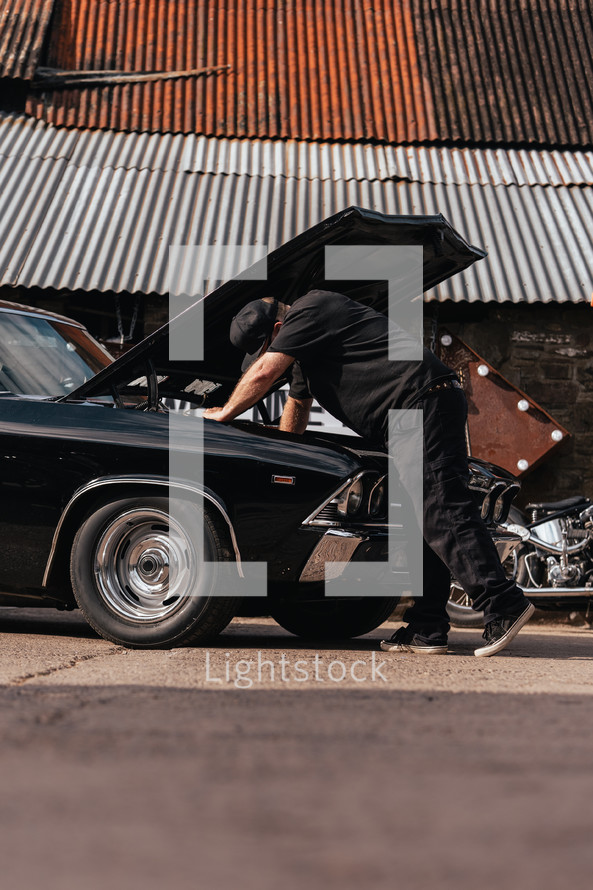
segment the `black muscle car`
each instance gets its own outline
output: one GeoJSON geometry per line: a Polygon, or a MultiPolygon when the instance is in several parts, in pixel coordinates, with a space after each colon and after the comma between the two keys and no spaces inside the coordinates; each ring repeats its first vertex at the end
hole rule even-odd
{"type": "MultiPolygon", "coordinates": [[[[324,246],[332,244],[422,245],[426,289],[485,255],[467,244],[442,217],[387,216],[353,207],[323,222],[268,255],[268,282],[232,279],[222,285],[113,363],[83,328],[70,320],[5,304],[0,306],[0,490],[1,502],[0,603],[78,608],[103,637],[133,648],[169,647],[208,639],[220,632],[237,612],[243,595],[254,596],[253,567],[265,563],[267,578],[255,592],[269,596],[269,612],[288,630],[311,637],[360,635],[376,627],[390,615],[400,591],[386,557],[388,533],[387,457],[359,438],[309,432],[300,437],[278,431],[262,402],[263,424],[241,421],[225,424],[199,419],[200,408],[224,403],[239,377],[242,357],[227,340],[230,320],[244,304],[269,290],[288,302],[323,281],[324,246]],[[169,356],[169,339],[200,308],[206,333],[203,359],[173,360],[169,356]],[[360,596],[326,596],[324,581],[349,566],[370,562],[376,567],[376,589],[361,581],[360,596]],[[172,416],[179,419],[171,436],[172,416]]],[[[516,540],[493,527],[504,520],[517,486],[507,473],[472,460],[472,486],[504,554],[516,540]]],[[[386,282],[340,281],[339,289],[383,311],[387,308],[386,282]]],[[[391,534],[405,552],[406,530],[394,522],[391,534]]],[[[398,582],[405,587],[404,563],[398,582]]]]}

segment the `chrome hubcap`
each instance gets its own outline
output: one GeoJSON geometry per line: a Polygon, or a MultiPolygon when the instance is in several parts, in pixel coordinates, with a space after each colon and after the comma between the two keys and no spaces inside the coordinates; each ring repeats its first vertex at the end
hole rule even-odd
{"type": "Polygon", "coordinates": [[[164,512],[156,509],[142,509],[138,508],[117,516],[102,533],[95,550],[94,571],[98,590],[104,601],[117,616],[141,624],[164,619],[180,610],[196,587],[203,561],[185,530],[164,512]]]}
{"type": "Polygon", "coordinates": [[[169,554],[167,549],[161,546],[143,549],[143,542],[136,547],[136,552],[131,555],[130,562],[131,571],[135,576],[136,583],[147,585],[145,586],[168,584],[169,576],[169,554]]]}

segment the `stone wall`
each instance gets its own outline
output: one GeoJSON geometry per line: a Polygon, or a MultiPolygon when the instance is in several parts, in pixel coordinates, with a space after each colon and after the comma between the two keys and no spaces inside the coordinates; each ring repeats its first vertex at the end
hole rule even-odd
{"type": "Polygon", "coordinates": [[[554,417],[572,434],[548,459],[522,478],[523,489],[518,500],[520,505],[533,500],[553,500],[580,494],[593,498],[593,308],[587,304],[438,304],[431,303],[426,306],[425,332],[429,336],[434,323],[442,325],[465,341],[468,345],[554,417]]]}

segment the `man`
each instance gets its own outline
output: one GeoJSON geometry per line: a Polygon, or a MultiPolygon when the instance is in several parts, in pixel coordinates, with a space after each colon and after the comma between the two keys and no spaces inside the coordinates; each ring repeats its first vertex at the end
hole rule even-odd
{"type": "MultiPolygon", "coordinates": [[[[466,400],[455,374],[425,348],[422,361],[391,361],[388,355],[410,346],[411,338],[387,317],[339,293],[314,290],[298,298],[290,308],[268,298],[251,302],[233,319],[230,336],[233,344],[248,354],[242,368],[248,367],[225,406],[206,410],[205,418],[228,422],[256,403],[280,376],[291,377],[290,390],[279,428],[299,434],[305,431],[313,398],[348,427],[381,447],[388,448],[390,409],[423,408],[424,498],[418,509],[424,537],[424,592],[403,617],[409,623],[380,645],[384,651],[446,654],[449,623],[446,610],[451,572],[469,595],[475,608],[485,612],[484,644],[474,651],[477,656],[495,655],[509,643],[533,614],[534,608],[514,582],[506,578],[492,540],[467,487],[468,473],[465,439],[466,400]]],[[[411,493],[407,472],[408,466],[397,466],[403,486],[411,493]]]]}

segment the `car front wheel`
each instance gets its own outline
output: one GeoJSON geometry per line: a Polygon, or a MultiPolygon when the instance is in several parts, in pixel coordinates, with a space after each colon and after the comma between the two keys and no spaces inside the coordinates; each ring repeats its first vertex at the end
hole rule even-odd
{"type": "Polygon", "coordinates": [[[346,639],[365,634],[376,628],[389,618],[399,601],[398,597],[390,598],[369,597],[355,600],[324,599],[316,602],[289,602],[285,601],[273,605],[271,609],[272,616],[281,627],[296,635],[313,640],[325,639],[329,640],[346,639]]]}
{"type": "Polygon", "coordinates": [[[168,498],[137,497],[117,500],[101,506],[87,517],[76,534],[71,551],[71,580],[76,601],[89,624],[104,638],[131,648],[168,648],[210,639],[223,630],[233,617],[237,606],[236,597],[219,595],[223,584],[236,574],[223,533],[214,516],[190,502],[178,501],[170,516],[168,498]],[[196,529],[203,532],[203,547],[197,545],[196,529]]]}

